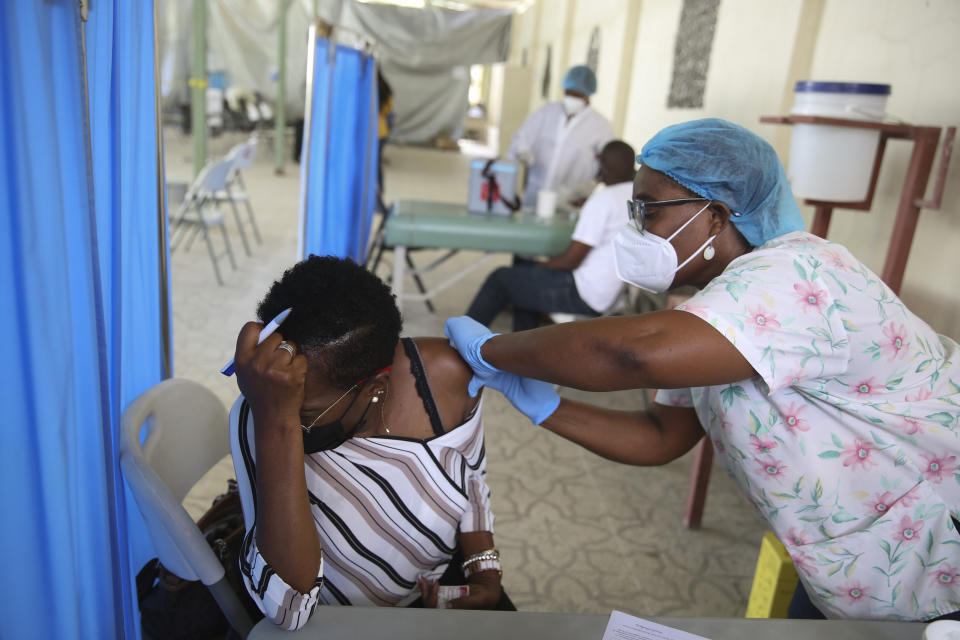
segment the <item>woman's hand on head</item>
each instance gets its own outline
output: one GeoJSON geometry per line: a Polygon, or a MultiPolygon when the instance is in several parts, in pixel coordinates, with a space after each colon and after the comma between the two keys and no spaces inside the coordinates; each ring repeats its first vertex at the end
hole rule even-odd
{"type": "Polygon", "coordinates": [[[287,350],[278,348],[284,338],[278,333],[274,333],[258,346],[257,342],[262,323],[248,322],[241,330],[238,337],[234,361],[239,388],[250,404],[258,424],[268,421],[299,424],[301,407],[303,403],[307,364],[306,357],[298,352],[296,344],[286,341],[294,350],[295,355],[291,357],[287,350]]]}

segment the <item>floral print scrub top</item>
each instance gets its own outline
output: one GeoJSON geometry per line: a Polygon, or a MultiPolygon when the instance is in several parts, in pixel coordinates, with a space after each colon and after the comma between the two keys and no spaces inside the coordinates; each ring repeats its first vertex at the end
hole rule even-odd
{"type": "Polygon", "coordinates": [[[813,602],[830,618],[928,619],[960,609],[960,537],[950,516],[960,517],[960,355],[956,342],[938,334],[908,310],[891,290],[843,247],[802,231],[782,235],[732,262],[724,272],[679,308],[703,318],[732,342],[760,376],[734,384],[657,392],[657,403],[693,408],[726,468],[786,546],[813,602]]]}

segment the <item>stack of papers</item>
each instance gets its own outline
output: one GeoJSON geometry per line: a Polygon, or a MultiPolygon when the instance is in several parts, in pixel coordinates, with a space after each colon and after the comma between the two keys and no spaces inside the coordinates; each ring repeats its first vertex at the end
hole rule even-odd
{"type": "Polygon", "coordinates": [[[601,640],[709,640],[702,636],[665,626],[618,611],[612,611],[607,627],[601,640]]]}

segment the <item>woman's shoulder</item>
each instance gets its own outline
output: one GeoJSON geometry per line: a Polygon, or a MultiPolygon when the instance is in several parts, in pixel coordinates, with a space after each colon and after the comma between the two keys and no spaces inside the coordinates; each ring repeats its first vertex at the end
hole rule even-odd
{"type": "Polygon", "coordinates": [[[448,339],[435,337],[418,337],[413,339],[416,344],[431,384],[434,389],[442,388],[447,391],[467,393],[466,387],[473,374],[470,368],[455,349],[450,346],[448,339]]]}
{"type": "Polygon", "coordinates": [[[835,255],[843,255],[846,261],[852,262],[856,261],[843,246],[803,231],[798,231],[779,236],[731,261],[719,278],[734,278],[741,280],[757,277],[763,280],[771,272],[781,269],[794,271],[798,263],[806,269],[832,265],[835,255]]]}
{"type": "Polygon", "coordinates": [[[413,339],[417,346],[427,378],[445,425],[448,430],[457,426],[471,413],[479,399],[470,397],[467,388],[470,381],[473,376],[473,372],[456,350],[452,348],[446,338],[426,337],[418,337],[413,339]]]}
{"type": "Polygon", "coordinates": [[[845,246],[805,231],[794,231],[775,237],[743,257],[758,256],[787,256],[794,257],[801,255],[822,256],[826,254],[841,253],[845,255],[852,255],[845,246]]]}

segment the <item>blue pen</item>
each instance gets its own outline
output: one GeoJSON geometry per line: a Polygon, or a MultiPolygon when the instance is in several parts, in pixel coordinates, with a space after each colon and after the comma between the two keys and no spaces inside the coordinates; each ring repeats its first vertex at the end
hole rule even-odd
{"type": "MultiPolygon", "coordinates": [[[[260,344],[277,330],[279,326],[286,318],[292,310],[292,308],[287,308],[281,312],[274,318],[260,331],[258,339],[258,344],[260,344]]],[[[219,371],[224,375],[228,377],[234,375],[234,360],[232,359],[219,371]]]]}

